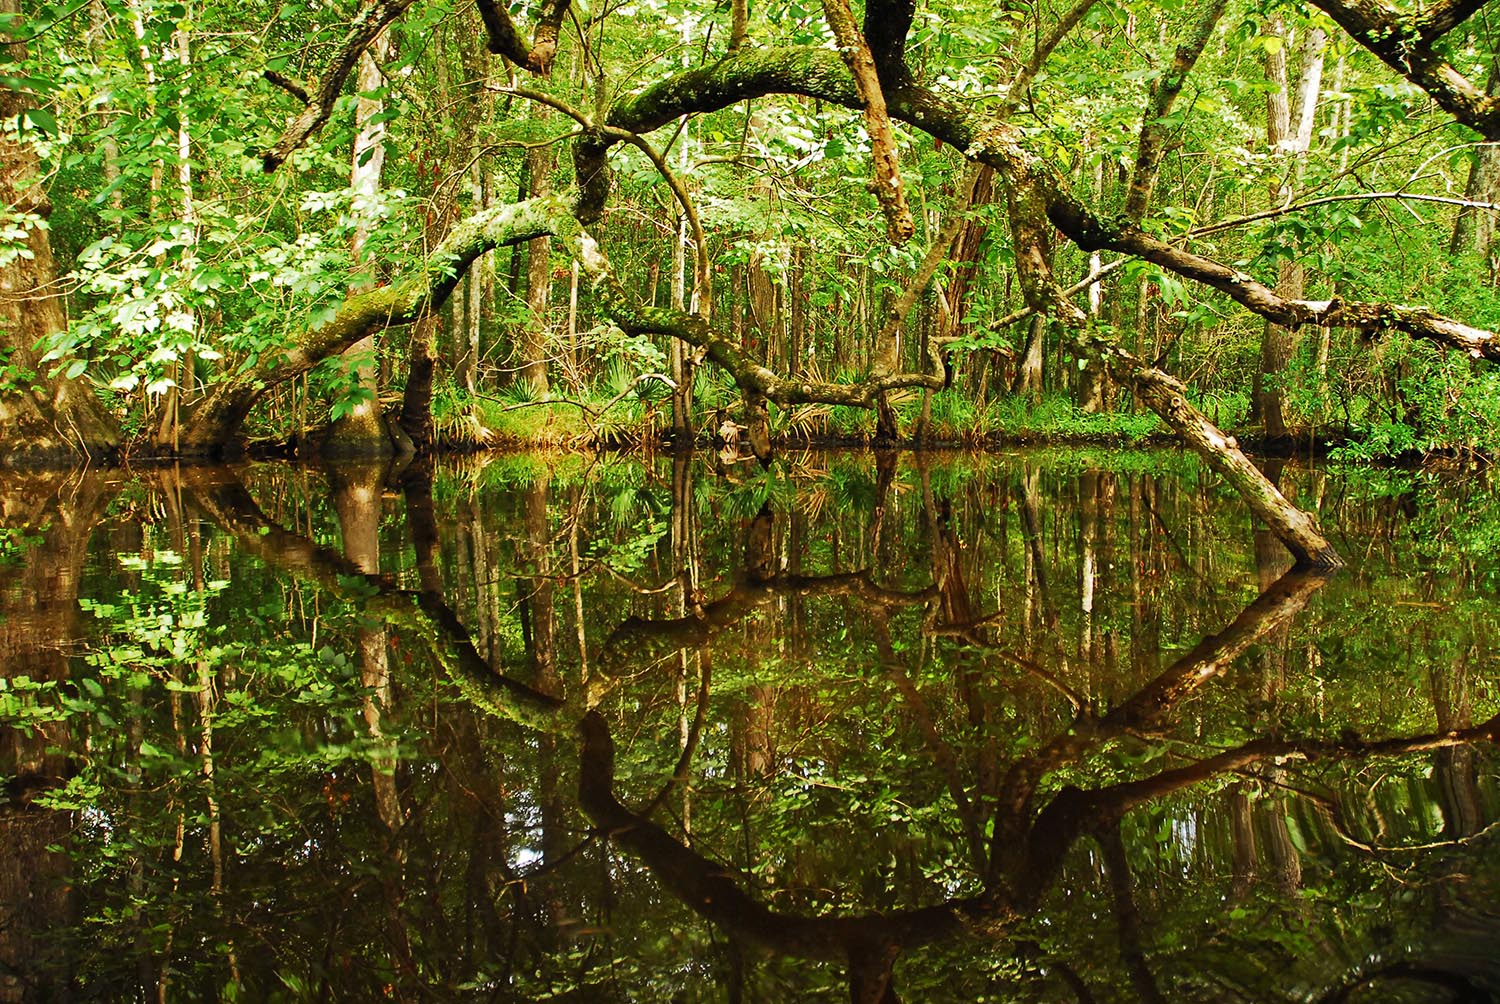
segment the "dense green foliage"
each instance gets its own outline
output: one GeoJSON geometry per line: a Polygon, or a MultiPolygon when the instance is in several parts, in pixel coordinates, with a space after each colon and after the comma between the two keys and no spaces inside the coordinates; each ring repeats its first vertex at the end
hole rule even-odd
{"type": "MultiPolygon", "coordinates": [[[[11,49],[5,80],[29,108],[12,127],[39,152],[51,216],[8,212],[2,256],[22,252],[28,229],[46,225],[64,273],[70,323],[49,344],[46,367],[91,383],[139,437],[170,426],[221,383],[247,377],[324,323],[350,290],[449,268],[431,252],[460,218],[572,181],[573,118],[511,89],[517,83],[590,116],[650,84],[724,59],[735,5],[642,2],[570,12],[549,77],[534,79],[486,49],[479,16],[469,4],[423,0],[387,28],[376,89],[359,92],[352,74],[326,120],[273,175],[260,165],[301,103],[269,78],[316,87],[349,30],[346,14],[314,4],[94,0],[24,7],[8,30],[30,44],[24,61],[11,49]],[[360,188],[350,171],[369,161],[372,136],[385,163],[375,188],[360,188]]],[[[863,380],[877,363],[879,329],[931,243],[955,213],[968,219],[904,326],[898,368],[926,370],[928,343],[944,346],[953,387],[933,402],[931,435],[958,440],[993,431],[1100,430],[1055,411],[1034,419],[1010,400],[1027,346],[1027,323],[992,324],[1024,307],[1002,178],[984,177],[967,205],[964,152],[898,124],[902,176],[917,226],[910,246],[888,245],[868,186],[870,145],[859,114],[810,98],[774,95],[685,118],[645,137],[680,180],[706,232],[710,288],[694,290],[692,236],[657,165],[629,142],[614,148],[615,189],[596,231],[630,294],[652,304],[713,300],[715,329],[779,374],[843,382],[863,380]]],[[[1422,304],[1484,330],[1500,327],[1487,211],[1459,208],[1496,199],[1492,152],[1422,91],[1305,4],[1230,3],[1174,106],[1153,124],[1167,142],[1145,228],[1285,289],[1290,266],[1306,273],[1289,296],[1422,304]],[[1308,149],[1267,139],[1278,58],[1289,89],[1314,72],[1308,149]]],[[[1297,331],[1285,368],[1263,360],[1263,319],[1158,264],[1125,259],[1100,282],[1094,323],[1218,401],[1280,391],[1293,429],[1336,430],[1358,440],[1354,455],[1493,448],[1500,423],[1500,387],[1494,367],[1395,336],[1368,345],[1355,330],[1297,331]]],[[[986,115],[1009,116],[1030,146],[1103,218],[1125,205],[1145,109],[1165,80],[1174,50],[1205,14],[1203,4],[1098,0],[1035,68],[1027,65],[1064,7],[959,2],[921,8],[905,45],[916,76],[986,115]]],[[[637,374],[668,371],[670,344],[621,336],[556,241],[549,261],[527,267],[539,244],[490,251],[472,267],[437,319],[438,371],[453,439],[479,441],[464,425],[529,439],[533,422],[512,428],[482,406],[541,363],[552,394],[600,407],[624,390],[628,400],[608,426],[637,432],[673,422],[660,385],[628,386],[637,374]]],[[[316,428],[378,392],[355,376],[356,359],[336,354],[269,394],[250,431],[276,437],[316,428]]],[[[775,2],[751,9],[749,46],[829,45],[831,35],[818,8],[775,2]]],[[[1443,37],[1439,52],[1481,86],[1494,75],[1488,10],[1443,37]]],[[[1085,364],[1059,329],[1042,332],[1040,387],[1054,402],[1076,398],[1085,364]]],[[[870,436],[874,418],[827,405],[786,410],[778,429],[870,436]]],[[[718,369],[701,376],[693,429],[712,431],[719,407],[737,407],[733,384],[718,369]]],[[[384,332],[377,346],[386,404],[398,397],[409,355],[405,329],[384,332]]],[[[577,407],[538,408],[569,437],[609,439],[577,407]]],[[[1055,239],[1050,264],[1066,284],[1090,272],[1089,253],[1055,239]]],[[[1136,410],[1124,388],[1106,392],[1105,410],[1136,410]]],[[[1228,408],[1224,421],[1249,428],[1261,415],[1228,408]]],[[[922,427],[920,400],[907,401],[904,425],[922,427]]],[[[1127,422],[1103,430],[1138,435],[1150,430],[1127,422]]]]}

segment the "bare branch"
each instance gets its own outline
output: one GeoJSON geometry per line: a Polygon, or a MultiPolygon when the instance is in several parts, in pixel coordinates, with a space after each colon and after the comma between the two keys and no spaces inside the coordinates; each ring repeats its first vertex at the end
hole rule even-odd
{"type": "Polygon", "coordinates": [[[274,70],[266,69],[262,75],[267,81],[287,92],[305,104],[311,101],[309,94],[302,85],[280,73],[274,70]]]}
{"type": "Polygon", "coordinates": [[[1094,5],[1097,0],[1078,0],[1038,43],[1028,62],[1020,68],[1007,89],[1002,115],[1007,115],[1016,108],[1056,46],[1066,37],[1094,5]]]}
{"type": "Polygon", "coordinates": [[[628,143],[638,149],[649,159],[668,185],[693,234],[696,266],[695,288],[698,311],[706,320],[712,316],[712,297],[711,265],[707,240],[696,206],[683,182],[671,168],[665,157],[640,135],[631,131],[608,126],[600,128],[584,113],[552,95],[521,87],[489,87],[495,92],[514,95],[538,102],[555,109],[577,121],[585,131],[628,143]]]}
{"type": "Polygon", "coordinates": [[[1176,49],[1173,61],[1154,88],[1150,103],[1144,114],[1140,131],[1136,161],[1131,178],[1124,211],[1131,220],[1140,220],[1148,209],[1161,158],[1165,151],[1167,131],[1162,120],[1169,112],[1224,12],[1228,0],[1207,0],[1190,36],[1176,49]]]}

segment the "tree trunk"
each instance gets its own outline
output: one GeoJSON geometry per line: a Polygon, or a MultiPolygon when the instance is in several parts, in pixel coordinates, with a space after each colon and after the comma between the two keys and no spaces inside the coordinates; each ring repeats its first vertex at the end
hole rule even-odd
{"type": "MultiPolygon", "coordinates": [[[[330,456],[389,456],[393,446],[382,419],[373,334],[358,341],[343,352],[344,365],[354,371],[360,395],[366,395],[345,414],[332,423],[322,446],[323,453],[330,456]]],[[[380,189],[385,149],[385,125],[375,118],[385,110],[382,98],[368,96],[382,87],[381,63],[390,57],[389,37],[383,32],[360,57],[357,79],[356,132],[353,148],[350,183],[356,203],[376,199],[380,189]]],[[[369,230],[371,208],[355,205],[355,216],[362,216],[351,239],[351,260],[358,267],[369,230]]],[[[373,275],[362,278],[352,286],[352,293],[373,287],[373,275]]]]}
{"type": "MultiPolygon", "coordinates": [[[[1101,360],[1086,360],[1079,374],[1078,405],[1080,411],[1091,414],[1101,413],[1107,410],[1108,388],[1108,372],[1101,360]]],[[[1088,288],[1089,314],[1091,320],[1097,320],[1102,307],[1102,284],[1096,281],[1088,288]]],[[[1096,251],[1090,256],[1089,265],[1091,273],[1102,267],[1101,255],[1096,251]]]]}
{"type": "MultiPolygon", "coordinates": [[[[1327,35],[1319,28],[1310,29],[1301,49],[1302,64],[1294,95],[1291,91],[1284,45],[1266,56],[1266,80],[1277,89],[1267,95],[1267,142],[1273,154],[1280,154],[1285,165],[1282,179],[1271,191],[1273,205],[1289,204],[1295,196],[1297,173],[1310,147],[1327,40],[1327,35]]],[[[1297,334],[1284,326],[1268,322],[1264,325],[1261,355],[1254,396],[1255,413],[1262,421],[1267,439],[1283,439],[1289,434],[1284,391],[1281,385],[1298,340],[1297,334]]],[[[1280,262],[1276,293],[1284,298],[1301,299],[1305,284],[1305,271],[1300,261],[1286,260],[1280,262]]],[[[1287,32],[1273,21],[1277,34],[1285,40],[1287,32]]]]}
{"type": "MultiPolygon", "coordinates": [[[[535,398],[545,399],[549,392],[547,365],[548,308],[551,286],[551,238],[542,236],[528,242],[527,303],[529,314],[521,345],[521,378],[526,382],[535,398]]],[[[526,155],[533,198],[552,193],[551,178],[555,157],[554,147],[539,146],[528,149],[526,155]]],[[[538,109],[538,118],[545,120],[549,109],[543,106],[538,109]]]]}
{"type": "MultiPolygon", "coordinates": [[[[1448,253],[1454,257],[1474,249],[1482,259],[1488,259],[1495,232],[1495,215],[1493,211],[1464,206],[1460,209],[1455,221],[1448,253]]],[[[1492,143],[1477,146],[1465,190],[1465,200],[1471,202],[1494,203],[1500,195],[1500,148],[1492,143]]],[[[1500,88],[1500,64],[1492,63],[1486,90],[1493,97],[1500,88]]]]}
{"type": "Polygon", "coordinates": [[[1043,388],[1043,344],[1046,325],[1045,317],[1038,312],[1032,317],[1018,370],[1012,388],[1012,393],[1018,396],[1026,396],[1033,405],[1040,401],[1043,388]]]}
{"type": "MultiPolygon", "coordinates": [[[[29,136],[0,130],[0,194],[9,210],[22,216],[28,255],[17,255],[0,267],[0,464],[37,465],[106,458],[120,446],[121,438],[116,422],[98,400],[85,379],[67,379],[62,373],[66,364],[41,363],[36,345],[67,327],[55,263],[45,223],[52,206],[40,183],[40,163],[29,136]]],[[[35,104],[26,94],[0,86],[0,120],[12,121],[35,104]]],[[[28,58],[25,46],[17,42],[4,45],[10,66],[18,73],[28,58]]],[[[18,15],[18,0],[0,0],[0,14],[18,15]]]]}

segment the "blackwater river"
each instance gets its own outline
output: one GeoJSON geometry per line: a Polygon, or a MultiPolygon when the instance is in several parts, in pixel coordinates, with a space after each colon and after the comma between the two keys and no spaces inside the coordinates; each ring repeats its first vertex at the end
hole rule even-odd
{"type": "Polygon", "coordinates": [[[0,1001],[1242,1001],[1412,1002],[1500,1000],[1500,617],[1500,499],[1480,474],[1272,469],[1286,492],[1316,515],[1349,564],[1331,577],[1302,574],[1214,476],[1184,454],[1054,451],[1008,455],[809,453],[768,472],[703,459],[515,455],[429,469],[267,466],[0,477],[0,1001]]]}

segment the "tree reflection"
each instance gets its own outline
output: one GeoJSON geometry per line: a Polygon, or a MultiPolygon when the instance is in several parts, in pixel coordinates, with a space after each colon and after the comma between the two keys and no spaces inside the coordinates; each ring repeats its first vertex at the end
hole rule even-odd
{"type": "MultiPolygon", "coordinates": [[[[1457,931],[1475,915],[1463,885],[1496,817],[1484,746],[1500,740],[1500,718],[1479,718],[1478,643],[1455,648],[1429,678],[1437,729],[1340,730],[1342,720],[1268,711],[1257,646],[1287,646],[1331,579],[1298,569],[1264,581],[1260,593],[1177,651],[1117,659],[1111,638],[1171,604],[1141,573],[1154,547],[1164,569],[1197,567],[1203,589],[1218,597],[1217,570],[1176,540],[1116,536],[1175,503],[1159,488],[1120,476],[1079,476],[1075,509],[1048,522],[1045,480],[1025,467],[1009,488],[958,483],[926,463],[905,476],[884,462],[835,516],[773,486],[728,495],[698,484],[681,459],[660,482],[662,516],[615,561],[597,544],[610,509],[594,482],[534,476],[503,497],[435,500],[430,469],[401,475],[402,539],[382,533],[386,471],[334,471],[328,496],[343,547],[327,546],[263,488],[230,471],[163,474],[154,490],[190,561],[176,576],[202,593],[232,553],[254,589],[304,587],[329,607],[314,620],[323,673],[337,684],[256,714],[304,716],[274,778],[256,778],[244,745],[259,734],[235,717],[257,706],[234,684],[267,668],[200,648],[163,699],[198,701],[168,717],[183,737],[178,797],[157,776],[103,795],[98,812],[119,830],[87,845],[98,853],[188,813],[185,862],[172,872],[159,852],[140,855],[134,897],[172,902],[170,942],[141,940],[140,993],[159,986],[195,943],[230,945],[228,970],[205,961],[196,989],[226,978],[263,991],[304,977],[296,996],[509,999],[546,987],[559,1000],[631,997],[617,970],[636,950],[640,985],[662,989],[685,958],[737,1000],[779,959],[817,961],[796,971],[811,986],[833,972],[855,1001],[1051,987],[1081,1000],[1126,999],[1263,999],[1296,981],[1303,996],[1352,1001],[1389,982],[1443,978],[1453,987],[1486,988],[1492,970],[1420,948],[1377,966],[1361,958],[1252,975],[1213,960],[1262,933],[1244,920],[1276,896],[1306,916],[1340,908],[1297,898],[1331,882],[1328,845],[1395,873],[1408,847],[1453,848],[1438,874],[1438,927],[1457,931]],[[1373,765],[1434,773],[1441,832],[1400,827],[1349,781],[1373,765]],[[1230,880],[1220,892],[1153,868],[1153,847],[1194,848],[1220,833],[1230,880]],[[288,943],[325,945],[321,960],[254,951],[284,922],[288,943]],[[1081,557],[1076,581],[1061,571],[1057,528],[1066,527],[1081,557]],[[288,806],[292,819],[273,824],[250,807],[262,796],[288,806]],[[191,872],[196,842],[220,842],[199,885],[191,872]],[[1015,550],[1005,549],[1002,505],[1015,514],[1015,550]],[[1141,819],[1164,819],[1154,846],[1141,819]],[[1129,612],[1110,607],[1115,593],[1136,598],[1129,612]],[[812,807],[807,791],[837,796],[812,807]],[[1205,967],[1185,980],[1184,958],[1205,967]],[[993,569],[1014,557],[1013,579],[993,569]]],[[[72,611],[93,504],[51,537],[27,575],[44,576],[53,550],[76,578],[55,600],[72,611]]],[[[29,648],[61,650],[75,629],[57,620],[29,648]]],[[[116,893],[95,884],[81,894],[96,916],[116,893]]],[[[1332,960],[1347,949],[1329,925],[1319,952],[1332,960]]],[[[1291,660],[1275,668],[1279,687],[1296,688],[1291,660]]],[[[59,734],[50,747],[77,753],[80,740],[59,734]]],[[[76,817],[30,810],[62,829],[76,817]]]]}

